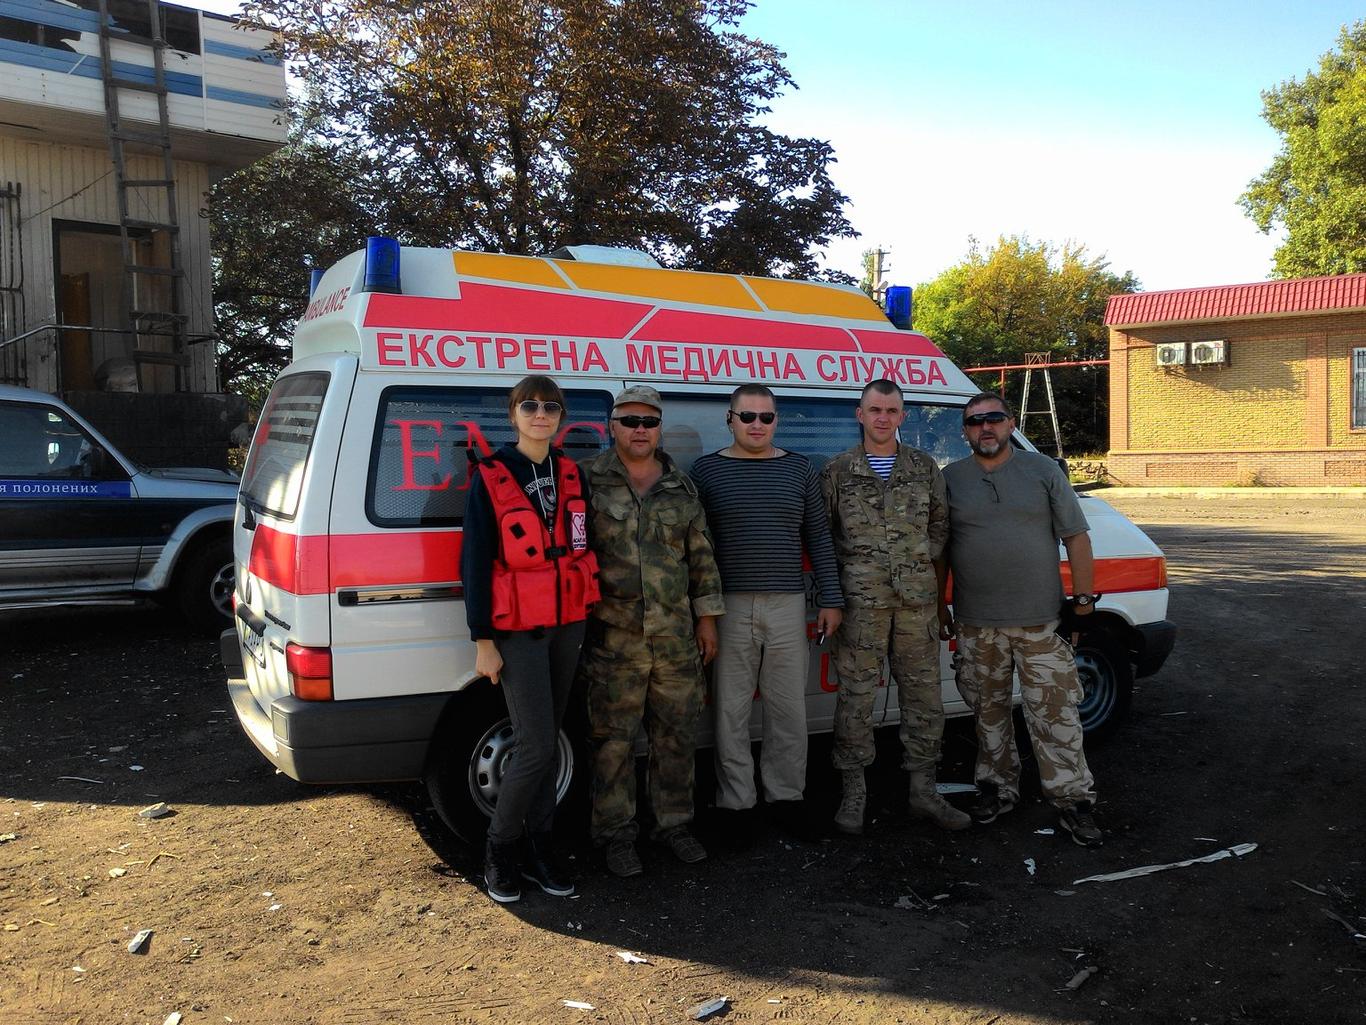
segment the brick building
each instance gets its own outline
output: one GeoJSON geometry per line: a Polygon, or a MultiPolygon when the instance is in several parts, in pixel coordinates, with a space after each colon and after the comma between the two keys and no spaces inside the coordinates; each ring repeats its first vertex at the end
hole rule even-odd
{"type": "Polygon", "coordinates": [[[1366,273],[1229,286],[1111,296],[1105,316],[1110,346],[1110,451],[1106,467],[1119,482],[1132,485],[1199,485],[1366,486],[1366,273]]]}

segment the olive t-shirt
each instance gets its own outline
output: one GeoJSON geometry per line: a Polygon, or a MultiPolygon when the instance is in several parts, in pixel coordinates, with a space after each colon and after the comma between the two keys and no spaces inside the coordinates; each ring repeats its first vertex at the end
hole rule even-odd
{"type": "Polygon", "coordinates": [[[1063,598],[1058,541],[1089,530],[1078,498],[1060,467],[1051,458],[1016,448],[1008,462],[988,473],[971,455],[942,469],[948,495],[950,516],[949,561],[953,576],[954,617],[965,624],[979,626],[1036,626],[1057,619],[1063,598]]]}

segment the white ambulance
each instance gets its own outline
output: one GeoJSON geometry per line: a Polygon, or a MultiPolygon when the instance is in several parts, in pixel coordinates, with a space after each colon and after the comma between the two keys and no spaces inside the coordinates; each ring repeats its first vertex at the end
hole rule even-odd
{"type": "MultiPolygon", "coordinates": [[[[818,465],[859,440],[854,413],[863,384],[882,377],[900,383],[909,406],[902,438],[945,463],[968,454],[961,432],[961,407],[978,389],[926,336],[896,328],[866,295],[847,286],[662,269],[642,253],[578,246],[541,259],[399,246],[386,238],[375,240],[322,274],[294,336],[294,359],[269,394],[245,467],[235,522],[236,622],[222,644],[234,709],[249,738],[273,764],[303,783],[424,780],[442,820],[467,838],[479,836],[495,803],[513,743],[500,691],[475,674],[459,579],[462,512],[468,483],[467,449],[486,455],[513,437],[505,406],[509,388],[527,373],[548,373],[562,383],[570,410],[557,443],[577,459],[605,448],[612,397],[627,385],[645,383],[660,389],[666,405],[662,445],[685,470],[698,455],[730,444],[724,413],[736,384],[761,381],[779,395],[779,445],[808,454],[818,465]]],[[[1099,499],[1083,498],[1095,550],[1099,623],[1076,655],[1087,692],[1081,715],[1089,732],[1109,728],[1129,704],[1133,678],[1157,671],[1173,644],[1163,553],[1137,527],[1099,499]]],[[[811,731],[831,729],[836,687],[828,655],[813,643],[806,700],[811,731]]],[[[577,702],[561,738],[560,793],[585,775],[582,702],[577,702]]],[[[953,682],[945,645],[942,694],[948,715],[967,714],[953,682]]],[[[877,694],[876,722],[896,723],[898,703],[884,686],[877,694]]]]}

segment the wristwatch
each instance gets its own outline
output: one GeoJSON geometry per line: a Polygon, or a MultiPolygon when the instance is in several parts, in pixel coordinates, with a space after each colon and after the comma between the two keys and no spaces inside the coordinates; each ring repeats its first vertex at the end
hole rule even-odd
{"type": "Polygon", "coordinates": [[[1072,601],[1075,606],[1082,607],[1091,606],[1094,602],[1094,597],[1090,594],[1079,594],[1073,597],[1072,601]]]}

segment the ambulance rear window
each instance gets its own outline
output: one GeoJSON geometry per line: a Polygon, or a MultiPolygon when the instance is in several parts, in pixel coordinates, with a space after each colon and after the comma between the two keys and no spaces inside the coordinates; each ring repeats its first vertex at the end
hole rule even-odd
{"type": "MultiPolygon", "coordinates": [[[[494,389],[398,386],[386,389],[381,395],[367,483],[366,506],[368,520],[380,527],[458,526],[462,523],[469,478],[468,450],[485,457],[516,438],[507,414],[507,391],[494,389]]],[[[608,391],[565,390],[569,413],[555,442],[576,462],[592,456],[607,447],[607,430],[612,398],[608,391]]]]}
{"type": "Polygon", "coordinates": [[[280,518],[292,519],[297,512],[304,475],[319,415],[330,377],[327,373],[312,372],[293,375],[280,379],[273,388],[259,419],[241,485],[241,493],[269,513],[280,518]]]}

